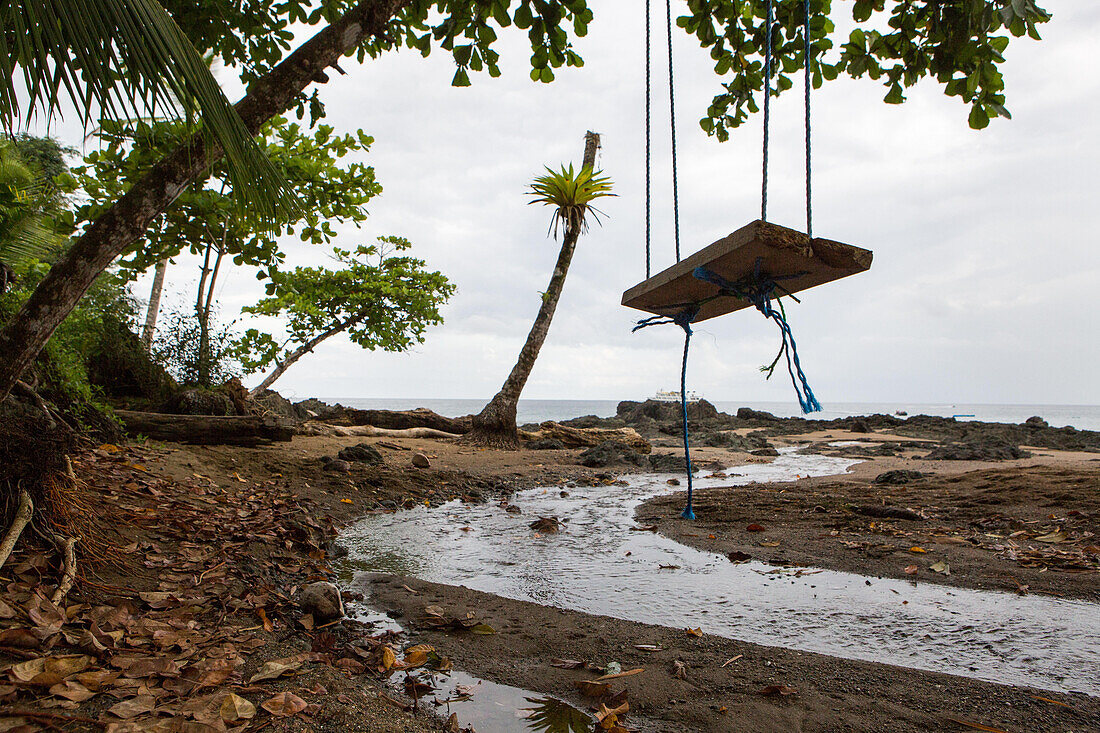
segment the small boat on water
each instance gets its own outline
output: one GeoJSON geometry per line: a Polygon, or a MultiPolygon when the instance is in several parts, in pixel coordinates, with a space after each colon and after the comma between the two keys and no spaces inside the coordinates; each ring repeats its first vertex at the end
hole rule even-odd
{"type": "MultiPolygon", "coordinates": [[[[681,400],[681,395],[680,391],[665,391],[659,390],[652,399],[659,402],[679,403],[681,400]]],[[[693,391],[688,391],[686,398],[686,402],[697,402],[703,399],[701,395],[693,391]]]]}

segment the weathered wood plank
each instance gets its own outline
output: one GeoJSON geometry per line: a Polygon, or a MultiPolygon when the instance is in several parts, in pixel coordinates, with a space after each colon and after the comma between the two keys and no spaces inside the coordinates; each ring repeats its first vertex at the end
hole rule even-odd
{"type": "MultiPolygon", "coordinates": [[[[785,278],[778,281],[789,292],[794,293],[869,269],[873,258],[872,251],[822,238],[808,239],[805,233],[759,220],[751,223],[626,291],[622,299],[622,305],[658,315],[673,315],[682,311],[686,305],[703,301],[719,292],[719,287],[693,276],[694,268],[704,266],[732,283],[754,273],[759,257],[762,273],[775,278],[785,278]]],[[[704,303],[694,323],[751,306],[748,301],[734,297],[722,297],[704,303]]]]}

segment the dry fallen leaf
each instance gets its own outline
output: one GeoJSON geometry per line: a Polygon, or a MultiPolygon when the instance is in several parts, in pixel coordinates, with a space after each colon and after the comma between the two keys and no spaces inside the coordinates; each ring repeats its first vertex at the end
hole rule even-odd
{"type": "Polygon", "coordinates": [[[917,546],[913,546],[908,549],[912,553],[927,553],[927,550],[921,547],[917,546]]]}
{"type": "Polygon", "coordinates": [[[147,713],[152,712],[156,704],[155,698],[151,695],[138,695],[138,696],[122,701],[109,708],[108,712],[116,716],[125,720],[147,713]]]}
{"type": "Polygon", "coordinates": [[[292,657],[281,659],[273,660],[266,662],[248,681],[250,685],[260,681],[275,679],[289,672],[295,671],[300,668],[304,660],[296,657],[292,657]]]}
{"type": "Polygon", "coordinates": [[[574,683],[578,690],[584,695],[590,697],[602,697],[610,693],[610,683],[601,683],[585,680],[576,680],[574,683]]]}
{"type": "Polygon", "coordinates": [[[751,532],[761,532],[765,531],[765,527],[763,525],[756,523],[752,523],[746,526],[746,531],[751,532]]]}
{"type": "Polygon", "coordinates": [[[703,635],[701,628],[688,628],[684,630],[688,635],[696,637],[702,637],[703,635]]]}
{"type": "Polygon", "coordinates": [[[576,669],[586,667],[586,662],[578,660],[553,658],[549,661],[551,666],[564,669],[576,669]]]}
{"type": "Polygon", "coordinates": [[[914,565],[909,565],[904,568],[904,572],[907,574],[913,574],[917,573],[919,569],[918,565],[912,564],[914,565]]]}
{"type": "Polygon", "coordinates": [[[1062,530],[1057,530],[1053,532],[1033,538],[1038,542],[1049,543],[1053,544],[1066,542],[1068,538],[1067,534],[1062,530]]]}
{"type": "Polygon", "coordinates": [[[302,711],[307,707],[307,703],[299,697],[289,692],[281,692],[262,703],[262,707],[276,717],[284,717],[296,714],[302,711]]]}
{"type": "Polygon", "coordinates": [[[934,572],[939,573],[945,575],[951,575],[950,566],[947,562],[943,561],[939,561],[928,568],[934,572]]]}
{"type": "Polygon", "coordinates": [[[222,720],[227,723],[232,723],[253,718],[256,712],[256,706],[246,699],[230,692],[223,701],[219,709],[222,720]]]}
{"type": "Polygon", "coordinates": [[[758,691],[758,694],[766,696],[789,696],[797,693],[797,689],[784,685],[768,685],[758,691]]]}

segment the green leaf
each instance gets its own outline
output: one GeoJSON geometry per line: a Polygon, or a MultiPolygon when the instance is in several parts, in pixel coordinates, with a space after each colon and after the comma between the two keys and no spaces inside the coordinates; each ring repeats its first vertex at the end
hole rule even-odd
{"type": "Polygon", "coordinates": [[[983,129],[987,127],[989,123],[989,118],[986,112],[983,108],[981,104],[975,102],[972,106],[968,121],[970,128],[977,130],[983,129]]]}
{"type": "Polygon", "coordinates": [[[157,116],[169,109],[188,119],[198,118],[209,141],[224,150],[239,209],[251,211],[264,226],[273,227],[277,219],[293,210],[295,203],[277,172],[262,154],[210,72],[208,66],[170,16],[155,0],[25,0],[0,4],[0,72],[6,80],[20,79],[22,88],[10,83],[0,84],[0,122],[6,129],[41,112],[50,119],[65,100],[73,105],[86,130],[102,116],[109,120],[157,116]]]}
{"type": "Polygon", "coordinates": [[[460,67],[456,71],[451,83],[452,86],[457,87],[469,87],[471,84],[469,77],[465,69],[460,67]]]}

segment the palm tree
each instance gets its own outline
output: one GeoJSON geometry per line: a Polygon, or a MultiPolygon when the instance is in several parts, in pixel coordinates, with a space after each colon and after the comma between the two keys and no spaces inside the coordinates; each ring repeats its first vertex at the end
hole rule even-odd
{"type": "Polygon", "coordinates": [[[11,266],[26,260],[38,258],[44,255],[59,238],[47,224],[45,212],[49,197],[45,180],[24,163],[13,144],[0,141],[0,293],[4,291],[15,275],[11,266]]]}
{"type": "Polygon", "coordinates": [[[7,131],[42,114],[48,123],[65,100],[72,104],[86,130],[98,122],[96,115],[115,120],[158,114],[163,109],[174,110],[202,123],[203,134],[223,148],[240,206],[260,215],[261,220],[273,224],[280,206],[291,205],[279,175],[252,138],[241,119],[216,82],[202,57],[157,0],[17,0],[0,4],[0,126],[7,131]],[[21,98],[28,100],[24,109],[21,98]]]}
{"type": "Polygon", "coordinates": [[[536,178],[531,187],[532,202],[555,207],[550,229],[556,238],[559,228],[563,229],[562,245],[549,285],[542,298],[542,304],[515,365],[500,391],[473,420],[472,429],[465,440],[479,444],[512,449],[518,447],[516,416],[518,400],[545,340],[561,294],[578,238],[588,227],[589,212],[598,220],[598,211],[591,204],[598,198],[612,196],[610,179],[593,171],[596,151],[599,146],[599,134],[588,131],[582,169],[575,173],[572,165],[557,172],[547,168],[547,174],[536,178]]]}

